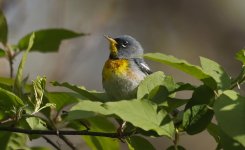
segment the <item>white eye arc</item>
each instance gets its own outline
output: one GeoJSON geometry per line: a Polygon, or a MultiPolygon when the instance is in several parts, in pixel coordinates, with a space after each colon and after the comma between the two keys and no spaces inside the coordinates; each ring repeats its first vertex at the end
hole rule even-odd
{"type": "Polygon", "coordinates": [[[128,44],[128,41],[125,41],[122,43],[122,47],[126,48],[128,44]]]}

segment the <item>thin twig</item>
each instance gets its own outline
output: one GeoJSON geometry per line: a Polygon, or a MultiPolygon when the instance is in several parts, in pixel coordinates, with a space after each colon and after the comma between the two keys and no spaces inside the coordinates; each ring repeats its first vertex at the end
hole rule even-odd
{"type": "Polygon", "coordinates": [[[2,124],[14,121],[16,121],[12,118],[8,118],[4,120],[0,120],[0,124],[2,124]]]}
{"type": "Polygon", "coordinates": [[[73,150],[77,150],[77,149],[71,141],[67,139],[64,135],[56,135],[60,137],[58,138],[60,138],[73,150]]]}
{"type": "Polygon", "coordinates": [[[0,126],[0,131],[4,131],[15,132],[19,133],[28,134],[33,135],[31,134],[42,135],[59,135],[57,136],[64,135],[80,135],[97,136],[102,137],[115,138],[119,138],[131,136],[133,134],[135,134],[135,132],[125,132],[120,135],[117,133],[110,133],[100,132],[96,132],[85,130],[78,131],[68,130],[30,130],[18,128],[12,127],[6,127],[2,126],[1,128],[0,126]]]}
{"type": "Polygon", "coordinates": [[[47,137],[46,136],[42,136],[42,139],[43,137],[46,141],[48,143],[58,150],[61,150],[59,146],[58,146],[52,141],[47,137]]]}
{"type": "Polygon", "coordinates": [[[56,131],[56,135],[65,143],[73,150],[76,150],[76,148],[73,143],[64,136],[65,135],[60,134],[60,131],[56,129],[57,130],[54,130],[51,126],[47,126],[48,130],[47,131],[56,131]]]}
{"type": "Polygon", "coordinates": [[[239,85],[245,81],[245,66],[243,66],[241,71],[237,77],[237,78],[233,80],[231,84],[230,89],[234,89],[236,87],[241,86],[239,85]]]}

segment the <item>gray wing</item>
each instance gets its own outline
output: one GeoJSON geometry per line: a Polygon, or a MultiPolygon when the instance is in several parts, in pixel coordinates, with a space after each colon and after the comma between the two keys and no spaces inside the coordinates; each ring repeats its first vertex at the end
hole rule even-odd
{"type": "Polygon", "coordinates": [[[151,74],[152,74],[152,72],[147,64],[145,63],[144,59],[140,58],[134,58],[134,62],[137,64],[141,71],[148,75],[151,74]]]}

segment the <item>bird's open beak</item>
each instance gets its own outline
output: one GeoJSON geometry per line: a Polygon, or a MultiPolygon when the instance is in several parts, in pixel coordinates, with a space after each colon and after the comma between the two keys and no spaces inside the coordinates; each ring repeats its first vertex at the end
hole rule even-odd
{"type": "Polygon", "coordinates": [[[110,50],[113,55],[116,55],[118,50],[117,49],[116,45],[118,44],[114,39],[106,35],[103,36],[110,42],[110,50]]]}

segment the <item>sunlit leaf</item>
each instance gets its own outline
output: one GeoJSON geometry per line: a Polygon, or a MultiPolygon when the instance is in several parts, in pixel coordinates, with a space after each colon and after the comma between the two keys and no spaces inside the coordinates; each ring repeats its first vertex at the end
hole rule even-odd
{"type": "Polygon", "coordinates": [[[129,122],[135,126],[140,128],[146,131],[148,131],[152,130],[158,133],[158,135],[164,135],[170,138],[173,138],[173,135],[175,131],[174,126],[172,121],[169,117],[167,112],[164,110],[159,110],[157,109],[157,105],[148,100],[140,100],[134,99],[136,100],[124,100],[116,102],[109,102],[105,103],[104,107],[109,111],[114,114],[115,114],[125,121],[129,122]]]}
{"type": "Polygon", "coordinates": [[[176,57],[170,55],[166,55],[161,53],[147,53],[149,54],[145,54],[145,58],[168,65],[175,68],[180,70],[200,80],[206,84],[214,89],[216,89],[217,86],[215,80],[209,75],[203,71],[201,67],[193,65],[184,60],[176,58],[176,57]]]}
{"type": "Polygon", "coordinates": [[[158,72],[156,72],[146,77],[140,84],[137,91],[137,98],[140,99],[145,98],[143,97],[147,98],[149,93],[156,87],[161,85],[164,80],[165,76],[162,71],[161,73],[160,71],[158,72]]]}
{"type": "Polygon", "coordinates": [[[239,94],[234,91],[230,90],[228,90],[223,92],[223,94],[219,96],[217,100],[215,102],[214,109],[216,118],[218,122],[218,124],[225,133],[232,138],[240,143],[245,147],[245,121],[244,117],[245,111],[245,97],[240,96],[239,94]]]}
{"type": "Polygon", "coordinates": [[[223,148],[225,150],[240,150],[245,148],[239,143],[230,137],[225,133],[223,133],[225,132],[221,130],[219,126],[213,123],[212,123],[208,126],[207,130],[211,136],[213,136],[217,144],[217,148],[215,149],[219,150],[223,148]]]}
{"type": "Polygon", "coordinates": [[[92,92],[89,91],[82,87],[79,87],[75,85],[70,84],[66,82],[62,83],[60,83],[56,81],[55,81],[51,83],[55,86],[65,87],[75,92],[88,99],[94,101],[106,101],[105,99],[105,95],[92,92]]]}
{"type": "Polygon", "coordinates": [[[202,57],[200,57],[201,67],[202,65],[203,70],[215,80],[219,89],[227,89],[229,88],[231,84],[231,80],[229,76],[219,64],[209,59],[202,57]]]}
{"type": "Polygon", "coordinates": [[[71,108],[71,109],[68,114],[67,119],[67,120],[82,119],[92,117],[97,115],[95,114],[109,115],[113,113],[107,110],[103,107],[102,106],[103,103],[99,102],[92,101],[88,100],[84,100],[82,101],[81,101],[71,108]]]}
{"type": "MultiPolygon", "coordinates": [[[[63,40],[77,37],[87,35],[83,33],[78,33],[65,29],[44,29],[42,30],[34,31],[35,33],[35,42],[31,48],[32,51],[47,52],[54,52],[58,51],[60,45],[62,41],[63,40]]],[[[29,40],[31,36],[31,33],[25,36],[19,41],[18,46],[20,50],[24,50],[28,47],[29,43],[29,40]]]]}
{"type": "Polygon", "coordinates": [[[82,98],[79,94],[68,92],[48,92],[44,95],[48,98],[49,102],[53,103],[57,106],[55,107],[57,111],[59,111],[63,109],[64,107],[69,105],[72,104],[79,102],[82,98]]]}
{"type": "Polygon", "coordinates": [[[46,123],[42,120],[40,118],[34,117],[30,117],[26,118],[26,121],[31,129],[36,130],[47,130],[46,123]]]}

